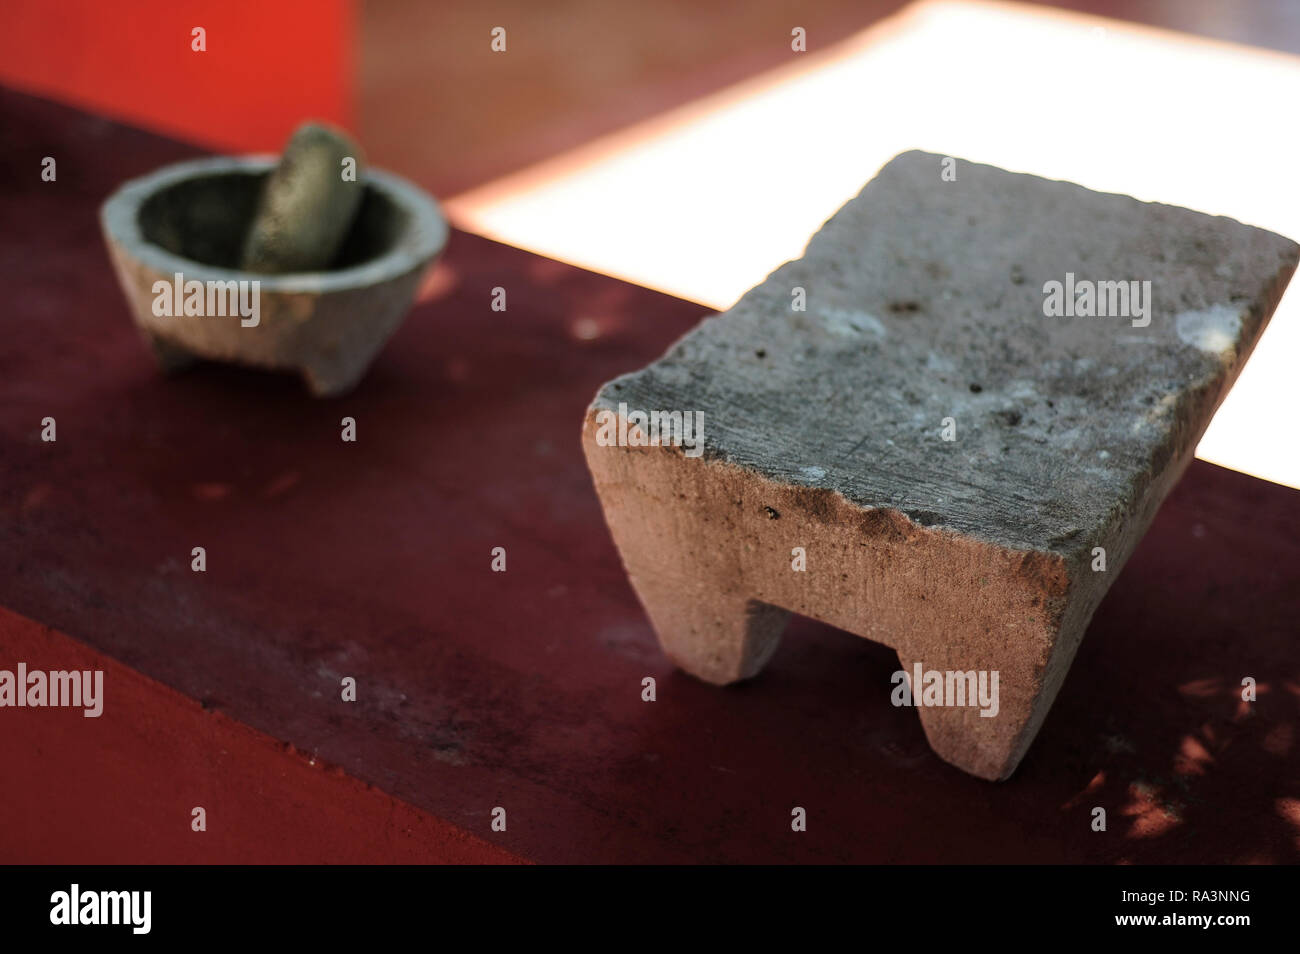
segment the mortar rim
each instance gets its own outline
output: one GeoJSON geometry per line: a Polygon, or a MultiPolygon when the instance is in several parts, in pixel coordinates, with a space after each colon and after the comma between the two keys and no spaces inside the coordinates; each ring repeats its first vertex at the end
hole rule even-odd
{"type": "Polygon", "coordinates": [[[143,203],[164,189],[197,178],[228,173],[270,173],[279,159],[272,154],[237,157],[207,157],[176,162],[122,183],[102,204],[100,214],[102,229],[125,253],[152,270],[169,276],[180,271],[188,280],[257,281],[263,293],[319,295],[380,285],[427,265],[444,249],[451,230],[435,199],[408,180],[393,173],[373,168],[365,170],[365,184],[378,190],[411,216],[391,250],[363,263],[336,270],[271,274],[228,268],[190,259],[172,252],[144,237],[138,216],[143,203]]]}

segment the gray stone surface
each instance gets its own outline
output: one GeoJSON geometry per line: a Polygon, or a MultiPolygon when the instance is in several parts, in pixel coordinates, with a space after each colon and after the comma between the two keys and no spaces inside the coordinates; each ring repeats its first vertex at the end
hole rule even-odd
{"type": "Polygon", "coordinates": [[[956,665],[1002,667],[1011,703],[997,720],[921,711],[931,742],[942,757],[986,778],[1003,778],[1014,769],[1051,703],[1092,613],[1183,468],[1267,321],[1296,266],[1300,249],[1289,239],[1230,220],[959,160],[956,181],[943,181],[941,156],[911,151],[892,161],[811,240],[804,258],[784,265],[722,316],[706,320],[653,365],[610,382],[598,393],[583,430],[587,457],[623,560],[669,655],[704,679],[723,683],[755,673],[775,644],[787,610],[802,612],[898,648],[904,667],[942,657],[956,665]],[[705,454],[694,460],[675,448],[604,447],[595,440],[597,413],[619,407],[704,412],[705,454]],[[1067,279],[1151,283],[1149,316],[1047,317],[1044,284],[1067,279]],[[790,573],[791,546],[810,546],[808,573],[790,573]],[[1092,571],[1093,547],[1106,549],[1107,571],[1092,571]],[[807,311],[791,310],[794,289],[806,290],[807,311]],[[948,417],[957,439],[942,439],[948,417]]]}
{"type": "Polygon", "coordinates": [[[940,157],[911,152],[896,159],[813,238],[803,259],[783,266],[724,315],[705,322],[654,365],[601,391],[600,406],[696,408],[709,415],[708,452],[781,481],[833,489],[861,506],[897,508],[919,523],[951,529],[1015,547],[1075,553],[1106,532],[1108,517],[1146,471],[1167,457],[1189,414],[1203,425],[1225,372],[1252,345],[1296,263],[1296,245],[1285,238],[1226,219],[963,162],[956,182],[940,182],[940,157]],[[1098,280],[1153,280],[1152,323],[1143,329],[1116,318],[1050,318],[1043,315],[1044,283],[1069,273],[1098,280]],[[1223,336],[1192,333],[1192,321],[1224,310],[1223,336]],[[791,312],[791,288],[807,289],[808,312],[791,312]],[[958,440],[943,442],[939,422],[952,416],[958,440]]]}

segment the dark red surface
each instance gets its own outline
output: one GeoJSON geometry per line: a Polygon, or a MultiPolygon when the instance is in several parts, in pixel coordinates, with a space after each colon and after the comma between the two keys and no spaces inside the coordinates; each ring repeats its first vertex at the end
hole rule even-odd
{"type": "MultiPolygon", "coordinates": [[[[971,779],[929,754],[915,712],[888,704],[893,652],[808,620],[796,621],[763,676],[740,688],[714,689],[673,671],[661,655],[619,564],[581,458],[577,434],[586,404],[601,381],[649,361],[702,316],[700,307],[457,232],[431,288],[351,397],[315,402],[295,379],[213,366],[162,379],[132,328],[97,231],[97,204],[120,180],[189,154],[183,147],[13,93],[0,93],[0,274],[7,294],[0,346],[0,605],[57,630],[179,693],[122,689],[110,673],[105,714],[91,730],[65,712],[0,710],[0,804],[19,807],[27,832],[0,831],[0,860],[176,857],[176,845],[116,842],[76,824],[81,809],[101,827],[142,800],[167,817],[204,801],[168,780],[224,752],[256,777],[267,736],[344,770],[350,778],[313,770],[300,795],[324,825],[357,781],[531,861],[1296,861],[1300,856],[1300,659],[1300,493],[1196,462],[1100,609],[1054,710],[1016,776],[1001,785],[971,779]],[[111,730],[143,760],[140,726],[172,719],[194,703],[255,731],[219,743],[199,731],[137,771],[95,774],[85,802],[47,799],[40,772],[74,782],[111,730]],[[39,158],[62,155],[56,184],[39,181],[39,158]],[[584,342],[570,332],[577,319],[598,321],[600,336],[584,342]],[[1238,701],[1242,676],[1259,680],[1259,702],[1238,701]],[[339,680],[357,677],[359,702],[339,702],[339,680]],[[207,547],[208,572],[189,571],[191,547],[207,547]],[[58,419],[58,443],[38,440],[43,416],[58,419]],[[508,832],[489,832],[489,811],[507,808],[508,832]],[[358,443],[338,439],[343,415],[357,419],[358,443]],[[808,832],[790,831],[791,807],[807,808],[808,832]],[[494,546],[508,548],[508,572],[490,572],[494,546]],[[507,288],[509,311],[490,311],[492,287],[507,288]],[[658,702],[641,702],[641,679],[657,677],[658,702]],[[1091,831],[1092,807],[1107,808],[1109,831],[1091,831]]],[[[0,629],[0,668],[9,668],[38,638],[10,618],[0,629]]],[[[251,825],[241,859],[285,861],[251,825]]]]}
{"type": "Polygon", "coordinates": [[[54,670],[103,670],[111,704],[99,719],[86,719],[80,709],[5,709],[0,736],[0,758],[7,769],[0,790],[0,862],[111,864],[126,860],[153,863],[320,863],[519,862],[509,852],[347,775],[312,752],[301,752],[153,681],[70,638],[0,608],[0,656],[11,671],[14,660],[35,661],[54,670]],[[205,811],[205,830],[193,830],[195,807],[205,811]]]}

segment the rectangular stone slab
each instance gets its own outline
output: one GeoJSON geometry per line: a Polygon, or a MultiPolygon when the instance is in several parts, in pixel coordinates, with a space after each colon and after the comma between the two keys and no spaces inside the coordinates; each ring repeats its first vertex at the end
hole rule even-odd
{"type": "MultiPolygon", "coordinates": [[[[754,675],[771,655],[791,610],[896,648],[903,670],[999,673],[997,715],[970,705],[918,706],[931,747],[948,762],[988,780],[1009,777],[1033,740],[1067,671],[1090,618],[1178,477],[1270,317],[1300,258],[1300,247],[1284,237],[1228,219],[920,152],[897,156],[813,237],[803,258],[781,267],[724,314],[706,320],[649,367],[606,383],[589,410],[582,435],[588,464],[625,567],[667,654],[686,671],[719,685],[754,675]],[[1046,314],[1053,281],[1067,294],[1100,282],[1123,282],[1134,293],[1126,316],[1088,317],[1046,314]],[[646,430],[638,410],[702,414],[702,444],[639,446],[646,430]]],[[[1123,300],[1099,285],[1112,313],[1123,300]]]]}

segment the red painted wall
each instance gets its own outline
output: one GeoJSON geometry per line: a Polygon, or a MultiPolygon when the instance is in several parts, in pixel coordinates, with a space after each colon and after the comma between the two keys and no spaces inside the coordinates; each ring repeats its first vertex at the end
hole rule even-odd
{"type": "Polygon", "coordinates": [[[354,1],[348,0],[132,0],[128,3],[101,0],[4,0],[0,21],[0,83],[59,100],[210,147],[234,151],[277,151],[300,119],[314,117],[353,127],[354,1]],[[193,27],[206,29],[206,53],[191,50],[193,27]]]}

